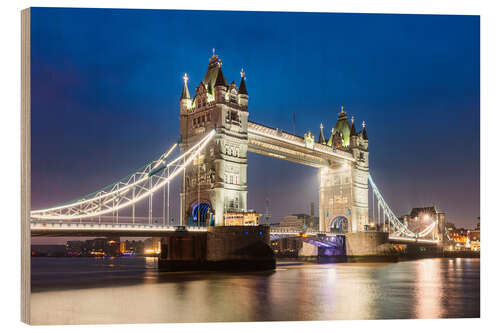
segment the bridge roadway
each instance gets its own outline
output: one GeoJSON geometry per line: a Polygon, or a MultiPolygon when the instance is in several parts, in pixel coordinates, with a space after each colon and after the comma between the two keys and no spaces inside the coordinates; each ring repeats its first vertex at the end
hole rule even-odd
{"type": "MultiPolygon", "coordinates": [[[[132,223],[113,223],[107,222],[103,223],[93,222],[41,221],[32,221],[30,225],[32,237],[41,236],[101,236],[106,235],[146,237],[167,235],[172,233],[185,232],[207,232],[207,227],[186,226],[184,231],[178,231],[178,226],[174,226],[158,224],[132,223]]],[[[302,231],[290,228],[281,228],[277,227],[270,230],[271,235],[277,235],[285,237],[297,236],[303,233],[302,231]]],[[[321,236],[335,236],[344,234],[330,233],[322,233],[321,236]]],[[[317,236],[317,232],[308,231],[305,234],[317,236]]]]}
{"type": "MultiPolygon", "coordinates": [[[[87,222],[48,222],[32,221],[30,225],[32,237],[43,236],[50,236],[54,237],[67,236],[81,237],[106,236],[139,237],[157,237],[188,232],[198,233],[207,231],[207,227],[187,226],[185,231],[179,231],[177,226],[169,226],[160,224],[126,223],[109,223],[87,222]]],[[[290,228],[271,227],[270,233],[272,239],[301,236],[301,237],[328,238],[334,236],[343,236],[346,234],[338,233],[318,233],[317,231],[309,230],[304,231],[290,228]]],[[[418,239],[389,235],[389,242],[397,244],[407,244],[414,243],[431,245],[439,243],[437,240],[427,239],[418,239]]]]}
{"type": "MultiPolygon", "coordinates": [[[[30,226],[32,237],[41,236],[50,236],[54,237],[65,236],[73,236],[77,237],[84,236],[98,236],[149,237],[157,237],[175,233],[180,233],[175,226],[167,226],[156,224],[107,223],[87,222],[31,222],[30,226]]],[[[186,227],[186,231],[180,232],[207,232],[207,227],[186,227]]]]}

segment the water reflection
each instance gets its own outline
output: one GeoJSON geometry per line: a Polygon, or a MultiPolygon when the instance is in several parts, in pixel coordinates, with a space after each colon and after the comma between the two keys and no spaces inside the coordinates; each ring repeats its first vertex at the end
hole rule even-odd
{"type": "Polygon", "coordinates": [[[416,270],[416,277],[415,281],[416,291],[416,307],[415,311],[418,318],[438,318],[442,317],[443,310],[443,306],[441,302],[443,291],[443,285],[441,278],[443,274],[441,271],[441,265],[442,261],[431,259],[424,259],[417,262],[415,266],[416,270]]]}
{"type": "Polygon", "coordinates": [[[110,323],[237,321],[362,319],[406,318],[479,317],[479,259],[430,259],[393,263],[336,263],[318,264],[290,262],[281,264],[276,271],[245,273],[196,272],[182,273],[161,273],[156,271],[155,258],[130,258],[113,260],[86,258],[79,260],[72,258],[37,258],[33,262],[32,307],[33,321],[38,324],[65,323],[110,323]]]}

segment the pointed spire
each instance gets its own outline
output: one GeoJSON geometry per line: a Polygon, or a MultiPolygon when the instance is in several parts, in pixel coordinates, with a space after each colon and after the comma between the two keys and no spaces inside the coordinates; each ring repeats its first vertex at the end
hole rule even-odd
{"type": "Polygon", "coordinates": [[[212,51],[213,52],[212,56],[209,60],[210,64],[211,63],[217,60],[217,56],[215,54],[215,48],[213,48],[212,51]]]}
{"type": "Polygon", "coordinates": [[[345,113],[344,108],[342,104],[341,106],[341,111],[339,115],[339,117],[345,115],[346,115],[346,111],[345,113]]]}
{"type": "Polygon", "coordinates": [[[327,144],[327,145],[331,147],[333,144],[334,132],[334,128],[332,128],[331,132],[331,136],[330,136],[328,141],[327,144]]]}
{"type": "Polygon", "coordinates": [[[323,130],[323,125],[321,122],[320,127],[320,132],[319,136],[318,143],[322,144],[326,144],[326,141],[324,137],[323,130]]]}
{"type": "Polygon", "coordinates": [[[341,111],[338,115],[338,119],[340,120],[341,119],[347,119],[347,114],[344,110],[344,108],[342,104],[341,107],[341,111]]]}
{"type": "Polygon", "coordinates": [[[246,86],[245,81],[245,73],[242,67],[240,74],[241,76],[241,81],[239,87],[239,94],[241,94],[248,95],[246,86]]]}
{"type": "Polygon", "coordinates": [[[182,92],[180,100],[181,99],[190,99],[190,95],[189,90],[187,84],[188,80],[188,76],[186,72],[183,77],[184,82],[184,86],[182,92]]]}
{"type": "Polygon", "coordinates": [[[351,119],[352,122],[350,134],[350,136],[354,136],[356,135],[356,131],[354,122],[355,118],[353,115],[351,119]]]}
{"type": "Polygon", "coordinates": [[[362,135],[362,136],[364,140],[366,140],[369,138],[367,137],[366,124],[364,120],[362,123],[363,128],[362,135]]]}
{"type": "Polygon", "coordinates": [[[216,80],[215,81],[214,87],[219,86],[227,86],[227,83],[224,76],[222,72],[221,66],[219,66],[216,80]]]}

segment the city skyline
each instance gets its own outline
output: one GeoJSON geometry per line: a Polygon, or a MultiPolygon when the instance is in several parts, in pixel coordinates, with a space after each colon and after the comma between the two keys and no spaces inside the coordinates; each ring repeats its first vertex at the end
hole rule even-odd
{"type": "MultiPolygon", "coordinates": [[[[243,66],[248,78],[250,120],[293,132],[292,117],[296,118],[296,134],[300,136],[309,129],[317,139],[321,122],[327,130],[334,126],[341,104],[359,127],[365,119],[370,140],[370,158],[371,172],[395,211],[400,215],[407,214],[410,208],[435,204],[447,213],[447,220],[460,226],[473,227],[479,214],[479,18],[474,16],[445,16],[334,14],[274,13],[178,11],[146,11],[35,8],[33,12],[32,63],[32,204],[34,209],[53,205],[91,192],[120,178],[160,153],[178,137],[178,101],[182,86],[182,76],[186,71],[190,77],[189,86],[191,93],[202,79],[213,47],[222,58],[224,74],[229,81],[239,82],[239,71],[243,66]],[[286,41],[288,33],[295,33],[294,41],[286,41]],[[241,41],[237,48],[232,44],[235,40],[241,41]],[[92,26],[85,25],[90,20],[96,23],[92,26]],[[204,35],[211,28],[214,35],[204,35]],[[187,24],[188,18],[196,24],[187,24]]],[[[316,169],[249,154],[248,165],[249,207],[265,213],[265,199],[269,198],[277,217],[307,211],[311,200],[317,205],[316,169]],[[291,204],[298,207],[296,211],[285,211],[291,204]],[[282,199],[282,192],[288,193],[286,200],[282,199]]]]}

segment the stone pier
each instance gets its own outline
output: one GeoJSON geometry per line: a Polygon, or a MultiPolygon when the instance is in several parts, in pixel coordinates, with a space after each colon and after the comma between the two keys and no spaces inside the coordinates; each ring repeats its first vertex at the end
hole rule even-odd
{"type": "Polygon", "coordinates": [[[208,228],[207,232],[203,233],[185,232],[178,232],[161,239],[161,253],[159,257],[159,269],[169,271],[194,270],[259,270],[274,269],[276,265],[276,260],[270,246],[269,226],[222,226],[208,228]]]}
{"type": "Polygon", "coordinates": [[[393,254],[393,246],[388,243],[388,233],[384,232],[379,232],[375,231],[373,232],[370,231],[366,232],[360,232],[350,233],[346,234],[346,256],[384,256],[393,254]]]}

